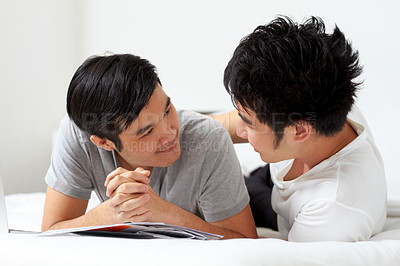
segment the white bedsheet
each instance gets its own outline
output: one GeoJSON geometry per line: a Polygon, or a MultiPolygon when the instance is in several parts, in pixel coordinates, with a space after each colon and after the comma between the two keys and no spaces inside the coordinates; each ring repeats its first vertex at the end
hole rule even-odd
{"type": "MultiPolygon", "coordinates": [[[[338,242],[324,242],[294,243],[275,238],[222,240],[212,241],[182,240],[141,240],[113,238],[70,236],[39,237],[35,235],[23,234],[9,234],[0,236],[0,265],[133,265],[400,265],[400,214],[399,217],[389,217],[383,232],[375,236],[369,241],[352,243],[338,242]]],[[[44,201],[44,193],[35,193],[31,194],[17,194],[6,196],[6,200],[10,228],[39,231],[44,201]]],[[[264,235],[268,235],[270,231],[258,230],[264,235]]],[[[90,207],[95,206],[95,201],[90,207]]]]}

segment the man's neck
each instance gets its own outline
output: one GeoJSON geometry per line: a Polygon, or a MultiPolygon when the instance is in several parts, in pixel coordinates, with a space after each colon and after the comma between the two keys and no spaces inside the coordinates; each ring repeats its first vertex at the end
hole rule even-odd
{"type": "Polygon", "coordinates": [[[341,150],[354,140],[358,136],[352,127],[347,123],[346,124],[342,131],[332,137],[325,137],[315,136],[310,142],[306,144],[301,155],[299,157],[295,158],[292,167],[284,178],[284,181],[289,181],[295,179],[310,170],[317,165],[323,161],[331,157],[335,154],[341,150]]]}

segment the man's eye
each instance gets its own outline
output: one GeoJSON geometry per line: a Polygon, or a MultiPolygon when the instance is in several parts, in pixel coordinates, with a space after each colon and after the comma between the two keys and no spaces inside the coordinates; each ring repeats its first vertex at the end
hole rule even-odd
{"type": "Polygon", "coordinates": [[[165,112],[164,116],[168,115],[170,111],[171,108],[170,108],[165,112]]]}
{"type": "Polygon", "coordinates": [[[142,137],[144,137],[148,135],[152,132],[153,129],[151,129],[145,133],[142,137]]]}

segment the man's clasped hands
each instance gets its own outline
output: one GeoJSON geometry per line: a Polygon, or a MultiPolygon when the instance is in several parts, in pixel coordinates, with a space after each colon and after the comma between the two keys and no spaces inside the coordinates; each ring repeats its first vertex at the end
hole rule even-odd
{"type": "Polygon", "coordinates": [[[170,203],[164,200],[157,195],[149,184],[151,171],[139,167],[132,171],[119,167],[108,175],[104,184],[107,190],[106,195],[110,198],[109,202],[109,207],[113,209],[115,219],[116,219],[115,223],[131,222],[137,222],[159,220],[156,216],[162,215],[168,211],[170,203]]]}

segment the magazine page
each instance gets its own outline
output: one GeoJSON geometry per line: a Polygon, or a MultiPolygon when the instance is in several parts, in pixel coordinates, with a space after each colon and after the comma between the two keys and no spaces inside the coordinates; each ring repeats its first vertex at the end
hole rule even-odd
{"type": "Polygon", "coordinates": [[[147,222],[141,222],[137,223],[128,223],[99,226],[94,226],[75,228],[55,230],[51,230],[40,233],[38,236],[50,236],[70,234],[88,235],[97,236],[117,237],[141,239],[156,239],[163,238],[161,239],[182,238],[187,239],[210,240],[214,240],[221,239],[223,236],[200,231],[184,227],[161,223],[147,222]]]}

